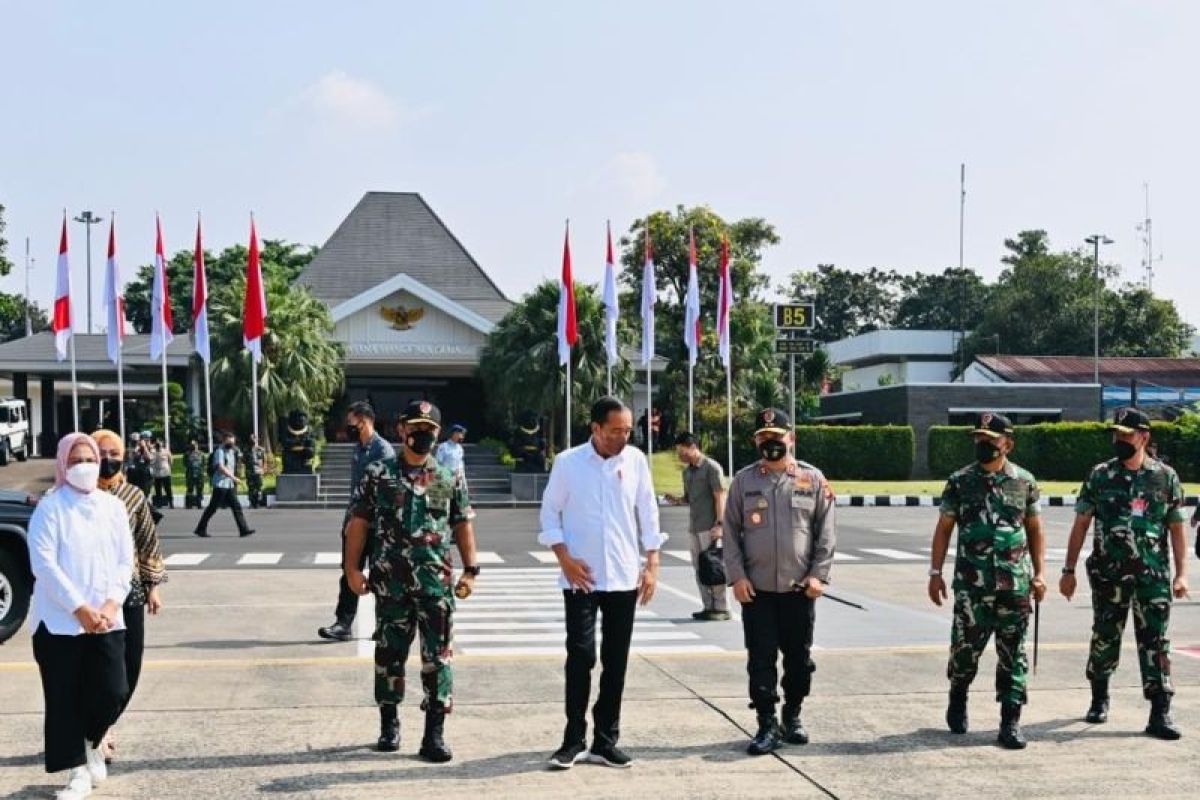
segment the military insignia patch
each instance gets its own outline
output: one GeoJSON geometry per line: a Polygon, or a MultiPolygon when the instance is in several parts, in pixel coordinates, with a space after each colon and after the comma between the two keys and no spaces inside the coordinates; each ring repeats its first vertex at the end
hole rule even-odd
{"type": "Polygon", "coordinates": [[[768,508],[769,504],[768,500],[764,497],[760,497],[756,502],[756,507],[759,509],[764,509],[768,508]]]}
{"type": "Polygon", "coordinates": [[[751,513],[749,518],[752,525],[759,525],[762,521],[762,515],[757,511],[751,513]]]}

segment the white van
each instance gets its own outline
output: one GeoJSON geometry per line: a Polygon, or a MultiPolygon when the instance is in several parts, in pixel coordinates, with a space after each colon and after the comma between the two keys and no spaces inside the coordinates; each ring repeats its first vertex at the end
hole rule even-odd
{"type": "Polygon", "coordinates": [[[0,466],[7,465],[14,456],[20,461],[24,461],[31,455],[30,428],[24,401],[13,397],[0,398],[0,466]]]}

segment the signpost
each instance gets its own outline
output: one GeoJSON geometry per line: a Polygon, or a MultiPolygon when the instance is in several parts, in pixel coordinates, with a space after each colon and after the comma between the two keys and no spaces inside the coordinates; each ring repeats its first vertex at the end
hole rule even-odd
{"type": "Polygon", "coordinates": [[[815,342],[811,339],[792,338],[793,333],[809,332],[813,329],[815,317],[815,303],[789,303],[774,305],[774,322],[776,330],[785,334],[775,339],[775,349],[778,354],[787,354],[789,362],[790,419],[793,427],[796,423],[795,359],[797,354],[805,355],[815,352],[815,342]]]}

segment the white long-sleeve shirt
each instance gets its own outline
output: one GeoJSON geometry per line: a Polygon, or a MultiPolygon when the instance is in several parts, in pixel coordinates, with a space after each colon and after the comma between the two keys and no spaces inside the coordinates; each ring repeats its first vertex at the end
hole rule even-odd
{"type": "MultiPolygon", "coordinates": [[[[658,509],[647,459],[641,451],[628,446],[618,455],[606,459],[599,455],[590,441],[556,455],[543,497],[540,514],[541,532],[537,540],[548,548],[563,542],[572,558],[583,559],[592,572],[594,591],[628,591],[636,588],[640,573],[639,528],[641,546],[647,551],[659,550],[668,536],[660,531],[658,509]]],[[[560,587],[571,588],[565,577],[560,576],[560,587]]]]}
{"type": "Polygon", "coordinates": [[[31,518],[28,539],[31,566],[35,581],[30,610],[30,628],[35,631],[42,622],[52,635],[78,635],[85,632],[73,612],[81,606],[90,605],[97,610],[109,599],[117,603],[117,611],[111,630],[124,630],[122,605],[129,591],[134,565],[133,539],[125,505],[113,495],[98,489],[84,495],[67,485],[45,495],[39,502],[31,518]]]}

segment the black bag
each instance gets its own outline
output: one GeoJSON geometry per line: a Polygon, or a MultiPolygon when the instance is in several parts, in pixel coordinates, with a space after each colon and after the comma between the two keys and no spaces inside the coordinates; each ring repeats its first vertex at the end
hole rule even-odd
{"type": "Polygon", "coordinates": [[[698,574],[701,583],[707,586],[724,586],[727,580],[720,539],[714,539],[707,548],[701,550],[698,560],[698,574]]]}

